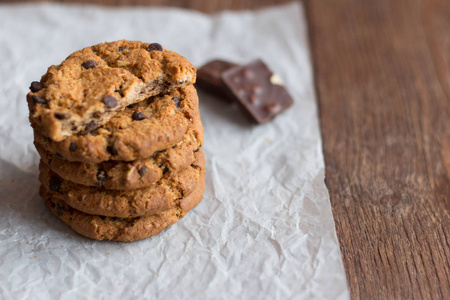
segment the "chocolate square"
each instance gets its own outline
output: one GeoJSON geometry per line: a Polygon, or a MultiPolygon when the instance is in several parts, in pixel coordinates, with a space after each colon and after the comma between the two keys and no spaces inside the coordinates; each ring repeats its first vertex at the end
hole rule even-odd
{"type": "Polygon", "coordinates": [[[266,64],[259,59],[247,65],[240,67],[234,67],[222,73],[222,80],[229,91],[234,97],[256,122],[261,123],[267,122],[290,107],[294,102],[277,75],[273,74],[266,64]]]}
{"type": "Polygon", "coordinates": [[[197,70],[197,81],[196,85],[201,89],[220,97],[225,100],[232,101],[228,89],[224,87],[221,77],[223,72],[228,70],[231,68],[236,67],[239,65],[221,60],[215,60],[206,64],[197,70]]]}

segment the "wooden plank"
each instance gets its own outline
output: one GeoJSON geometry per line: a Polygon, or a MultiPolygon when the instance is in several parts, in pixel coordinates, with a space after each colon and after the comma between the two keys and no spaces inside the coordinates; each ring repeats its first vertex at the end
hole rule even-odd
{"type": "Polygon", "coordinates": [[[326,164],[326,183],[329,189],[337,231],[352,298],[357,299],[450,299],[450,48],[450,2],[443,0],[437,2],[388,0],[373,1],[369,0],[356,1],[310,1],[307,9],[310,22],[310,31],[326,164]]]}

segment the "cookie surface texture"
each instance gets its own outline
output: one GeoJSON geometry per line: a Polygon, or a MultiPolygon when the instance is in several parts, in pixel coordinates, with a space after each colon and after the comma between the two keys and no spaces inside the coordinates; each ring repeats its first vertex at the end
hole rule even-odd
{"type": "Polygon", "coordinates": [[[178,200],[190,194],[199,185],[204,181],[204,155],[202,151],[196,153],[196,162],[181,172],[165,174],[162,179],[146,188],[127,191],[122,191],[108,190],[103,188],[89,187],[73,183],[62,179],[58,176],[50,171],[47,165],[41,162],[40,167],[41,174],[39,178],[42,184],[40,190],[40,194],[44,198],[60,199],[72,207],[85,213],[106,216],[125,218],[135,217],[154,214],[164,211],[176,205],[178,200]]]}
{"type": "Polygon", "coordinates": [[[50,198],[44,198],[46,205],[52,212],[55,215],[74,230],[80,234],[87,237],[98,240],[106,240],[127,242],[134,241],[150,237],[161,232],[166,228],[172,225],[184,217],[186,213],[196,206],[201,200],[203,196],[205,185],[203,181],[190,195],[180,200],[176,206],[163,212],[145,217],[132,218],[124,219],[90,215],[77,210],[67,205],[64,201],[50,198]]]}
{"type": "Polygon", "coordinates": [[[104,43],[85,48],[72,54],[60,64],[51,66],[39,82],[33,82],[27,97],[30,113],[30,121],[45,136],[54,141],[61,141],[72,135],[95,128],[108,122],[116,113],[129,105],[140,102],[149,97],[194,83],[196,79],[196,70],[188,60],[175,52],[169,51],[160,46],[156,47],[153,44],[123,40],[109,43],[104,43]]]}
{"type": "Polygon", "coordinates": [[[193,125],[185,135],[183,140],[174,146],[168,149],[160,151],[150,157],[127,162],[128,161],[108,161],[97,164],[92,163],[74,162],[69,161],[46,150],[39,143],[35,142],[35,145],[44,163],[48,164],[52,171],[62,178],[69,181],[83,185],[101,187],[114,190],[127,190],[143,188],[147,187],[159,180],[165,174],[169,172],[173,173],[178,172],[186,168],[196,160],[195,153],[201,148],[203,141],[203,129],[200,120],[195,120],[193,125]]]}
{"type": "Polygon", "coordinates": [[[192,85],[177,89],[167,94],[153,97],[130,106],[119,112],[105,124],[89,132],[73,135],[60,142],[55,142],[45,136],[34,127],[34,138],[46,151],[59,154],[67,160],[94,163],[99,163],[110,160],[130,161],[151,156],[156,152],[172,147],[182,141],[189,128],[195,126],[194,122],[200,122],[200,117],[198,107],[198,97],[194,87],[192,85]]]}

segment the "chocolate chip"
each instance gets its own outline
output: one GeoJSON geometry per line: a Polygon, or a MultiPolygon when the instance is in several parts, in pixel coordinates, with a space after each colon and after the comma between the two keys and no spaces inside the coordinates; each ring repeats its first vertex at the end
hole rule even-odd
{"type": "Polygon", "coordinates": [[[124,95],[123,90],[121,89],[117,90],[114,91],[117,92],[122,98],[124,95]]]}
{"type": "Polygon", "coordinates": [[[152,43],[148,46],[147,51],[151,52],[152,51],[161,51],[163,50],[161,45],[158,43],[152,43]]]}
{"type": "Polygon", "coordinates": [[[165,174],[170,170],[166,167],[164,167],[163,172],[163,174],[165,174]]]}
{"type": "Polygon", "coordinates": [[[196,148],[198,149],[194,150],[194,153],[198,152],[200,149],[201,148],[196,148]]]}
{"type": "Polygon", "coordinates": [[[92,121],[85,126],[85,130],[86,132],[90,132],[94,130],[94,129],[98,127],[98,124],[94,121],[92,121]]]}
{"type": "Polygon", "coordinates": [[[54,192],[60,191],[59,190],[61,185],[61,181],[59,177],[53,176],[52,176],[49,181],[49,189],[54,192]]]}
{"type": "Polygon", "coordinates": [[[30,92],[35,92],[33,93],[40,91],[43,87],[44,89],[44,85],[40,82],[36,81],[33,81],[30,86],[29,89],[32,91],[30,92]]]}
{"type": "Polygon", "coordinates": [[[144,166],[139,169],[138,170],[139,175],[142,177],[146,174],[147,174],[148,170],[148,168],[144,166]]]}
{"type": "Polygon", "coordinates": [[[59,204],[56,204],[55,207],[55,211],[57,215],[58,216],[62,216],[64,214],[63,209],[64,208],[63,205],[59,204]]]}
{"type": "Polygon", "coordinates": [[[97,180],[96,185],[99,186],[103,186],[103,185],[105,182],[107,178],[107,175],[105,171],[101,170],[100,169],[97,173],[97,180]]]}
{"type": "Polygon", "coordinates": [[[127,47],[123,46],[119,46],[118,50],[121,51],[123,51],[127,49],[127,47]]]}
{"type": "Polygon", "coordinates": [[[69,146],[69,150],[70,152],[74,152],[76,151],[78,146],[77,147],[77,143],[73,142],[71,142],[69,146]]]}
{"type": "Polygon", "coordinates": [[[55,118],[61,120],[67,119],[70,118],[71,114],[67,113],[61,113],[57,112],[55,113],[54,114],[55,118]]]}
{"type": "Polygon", "coordinates": [[[110,146],[108,146],[107,145],[106,150],[110,155],[114,155],[113,156],[118,154],[117,150],[115,149],[114,144],[110,146]]]}
{"type": "Polygon", "coordinates": [[[83,68],[88,69],[93,68],[99,64],[94,60],[93,59],[85,61],[82,65],[83,68]]]}
{"type": "Polygon", "coordinates": [[[128,108],[137,108],[139,105],[139,103],[133,103],[135,104],[131,104],[126,107],[128,108]]]}
{"type": "Polygon", "coordinates": [[[176,97],[172,97],[172,99],[174,102],[176,107],[179,108],[180,108],[180,104],[181,100],[179,97],[175,96],[176,97]]]}
{"type": "Polygon", "coordinates": [[[46,100],[43,98],[39,96],[35,95],[33,95],[32,98],[33,103],[36,104],[46,104],[48,103],[47,100],[46,100]]]}
{"type": "Polygon", "coordinates": [[[103,99],[103,102],[107,108],[112,108],[117,106],[118,104],[118,102],[116,98],[110,95],[105,95],[103,99]]]}
{"type": "Polygon", "coordinates": [[[63,157],[60,153],[56,152],[55,155],[56,157],[61,158],[63,157]]]}
{"type": "Polygon", "coordinates": [[[132,119],[136,121],[140,121],[141,120],[146,119],[146,117],[144,113],[142,112],[135,111],[132,116],[132,119]]]}

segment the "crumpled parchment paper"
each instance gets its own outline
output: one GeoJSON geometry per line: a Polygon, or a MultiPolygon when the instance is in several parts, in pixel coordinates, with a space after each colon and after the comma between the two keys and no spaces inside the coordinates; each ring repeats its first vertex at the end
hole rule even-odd
{"type": "Polygon", "coordinates": [[[306,299],[345,299],[349,297],[324,178],[324,165],[308,44],[306,22],[301,5],[297,3],[257,11],[206,15],[186,10],[155,8],[104,8],[87,6],[41,5],[0,5],[0,299],[306,299]],[[265,125],[252,125],[237,108],[199,91],[201,114],[205,129],[205,151],[207,159],[207,185],[203,201],[181,221],[159,235],[139,242],[123,243],[93,241],[78,235],[49,212],[38,195],[38,156],[33,146],[25,96],[31,81],[40,79],[50,65],[59,63],[72,52],[89,45],[119,39],[139,40],[158,43],[187,57],[194,65],[199,66],[212,59],[221,58],[242,64],[261,57],[283,80],[296,102],[291,109],[265,125]]]}

